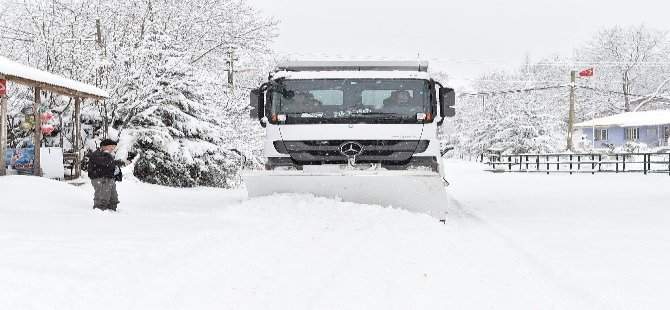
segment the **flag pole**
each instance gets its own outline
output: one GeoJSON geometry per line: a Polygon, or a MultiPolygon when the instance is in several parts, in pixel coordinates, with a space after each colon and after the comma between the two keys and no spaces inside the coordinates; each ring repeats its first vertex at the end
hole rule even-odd
{"type": "Polygon", "coordinates": [[[573,151],[573,144],[572,137],[573,133],[574,117],[574,107],[575,87],[576,77],[577,71],[573,70],[571,72],[571,81],[570,85],[569,104],[568,127],[567,144],[567,148],[566,146],[567,151],[573,151]]]}
{"type": "MultiPolygon", "coordinates": [[[[592,111],[593,115],[592,122],[592,150],[595,150],[595,125],[596,111],[595,104],[592,104],[592,111]]],[[[592,78],[589,82],[590,85],[593,90],[594,87],[592,78]]],[[[595,71],[595,67],[592,68],[593,72],[595,71]]],[[[602,139],[602,134],[601,136],[601,141],[602,139]]]]}
{"type": "MultiPolygon", "coordinates": [[[[568,127],[570,131],[568,137],[568,149],[570,149],[571,143],[570,139],[572,135],[571,131],[573,126],[574,118],[574,91],[576,87],[575,80],[577,71],[571,71],[570,97],[570,111],[568,127]]],[[[596,105],[592,104],[593,119],[591,120],[592,124],[592,149],[596,148],[595,147],[595,121],[594,123],[595,115],[595,106],[596,105]]],[[[579,78],[585,78],[592,77],[594,74],[594,67],[579,72],[579,78]]],[[[593,88],[593,81],[589,81],[589,85],[593,88]]]]}

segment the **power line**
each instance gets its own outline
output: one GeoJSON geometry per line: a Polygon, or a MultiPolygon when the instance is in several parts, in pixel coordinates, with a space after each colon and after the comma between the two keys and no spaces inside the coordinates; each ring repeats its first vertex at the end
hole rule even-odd
{"type": "Polygon", "coordinates": [[[506,94],[519,93],[535,91],[544,90],[556,89],[570,86],[568,85],[559,85],[557,86],[550,86],[530,88],[520,89],[516,89],[497,91],[484,92],[474,93],[462,93],[459,95],[466,96],[476,96],[493,95],[506,94]]]}
{"type": "MultiPolygon", "coordinates": [[[[565,85],[547,86],[539,87],[518,89],[514,89],[495,91],[489,91],[473,93],[462,93],[458,95],[465,96],[479,96],[498,95],[505,94],[522,93],[526,92],[546,90],[570,87],[570,83],[565,85]]],[[[607,93],[619,95],[626,95],[636,97],[647,97],[650,95],[645,95],[630,93],[625,93],[618,91],[609,90],[601,89],[593,87],[577,85],[575,87],[603,93],[607,93]]],[[[661,96],[653,96],[649,98],[656,99],[668,99],[661,96]]]]}
{"type": "Polygon", "coordinates": [[[614,61],[610,62],[571,62],[569,63],[565,62],[547,63],[543,63],[531,64],[531,66],[554,66],[561,67],[559,66],[578,67],[576,66],[583,67],[596,66],[601,68],[604,67],[616,67],[624,65],[632,66],[645,67],[670,67],[670,61],[656,62],[644,62],[622,61],[614,61]]]}
{"type": "Polygon", "coordinates": [[[4,28],[5,29],[11,30],[15,32],[18,32],[27,34],[35,36],[34,35],[36,34],[27,31],[11,27],[8,26],[4,24],[3,23],[0,27],[4,28]]]}
{"type": "Polygon", "coordinates": [[[584,89],[586,89],[603,93],[607,93],[621,95],[626,95],[636,97],[644,97],[649,95],[644,95],[629,93],[625,93],[620,91],[606,90],[593,87],[585,86],[576,86],[576,87],[584,89]]]}
{"type": "MultiPolygon", "coordinates": [[[[603,67],[623,65],[649,66],[653,67],[670,66],[670,61],[652,61],[648,62],[628,61],[565,61],[563,62],[559,61],[557,62],[543,62],[527,64],[531,67],[536,66],[596,66],[603,67]]],[[[407,57],[384,56],[341,54],[315,53],[308,53],[284,52],[278,51],[277,54],[286,56],[303,57],[315,57],[324,58],[347,59],[376,60],[401,60],[414,59],[414,57],[407,56],[407,57]]],[[[511,63],[518,63],[523,61],[521,60],[485,59],[471,59],[455,58],[433,57],[422,57],[421,60],[452,63],[463,64],[472,64],[511,63]]]]}
{"type": "Polygon", "coordinates": [[[5,39],[19,41],[30,42],[34,42],[34,41],[29,39],[25,39],[13,37],[0,36],[0,38],[5,39]]]}

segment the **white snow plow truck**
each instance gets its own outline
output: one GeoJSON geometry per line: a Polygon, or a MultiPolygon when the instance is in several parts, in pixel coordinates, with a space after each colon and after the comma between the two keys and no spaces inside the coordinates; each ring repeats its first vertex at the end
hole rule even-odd
{"type": "Polygon", "coordinates": [[[264,170],[246,170],[241,173],[250,198],[275,193],[310,193],[317,196],[338,197],[345,201],[398,207],[413,211],[426,212],[441,220],[445,218],[447,208],[445,171],[441,159],[444,153],[437,138],[438,128],[446,118],[455,115],[455,90],[444,87],[429,76],[426,61],[396,62],[336,62],[288,62],[280,64],[274,72],[270,73],[268,81],[250,92],[251,116],[259,119],[261,126],[266,128],[265,151],[267,162],[264,170]]]}

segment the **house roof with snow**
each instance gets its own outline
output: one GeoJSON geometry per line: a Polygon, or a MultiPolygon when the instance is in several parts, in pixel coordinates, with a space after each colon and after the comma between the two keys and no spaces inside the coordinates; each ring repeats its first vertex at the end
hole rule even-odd
{"type": "Polygon", "coordinates": [[[654,111],[628,112],[595,119],[575,124],[574,127],[623,127],[646,126],[663,125],[670,124],[670,110],[658,110],[654,111]]]}
{"type": "Polygon", "coordinates": [[[38,86],[43,89],[70,96],[77,97],[103,99],[109,98],[109,94],[106,91],[94,86],[66,78],[44,71],[15,62],[4,57],[0,56],[0,76],[8,80],[22,84],[38,86]]]}

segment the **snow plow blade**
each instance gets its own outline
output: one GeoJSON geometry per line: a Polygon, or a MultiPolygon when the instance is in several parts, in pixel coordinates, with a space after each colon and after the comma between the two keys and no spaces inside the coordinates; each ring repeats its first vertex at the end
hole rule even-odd
{"type": "Polygon", "coordinates": [[[369,171],[361,170],[330,172],[280,171],[265,171],[251,170],[242,172],[242,177],[246,185],[249,198],[270,195],[274,193],[308,193],[317,196],[332,198],[338,197],[345,201],[366,204],[397,207],[411,211],[427,213],[441,220],[445,219],[448,205],[445,183],[439,174],[428,171],[369,171]]]}

